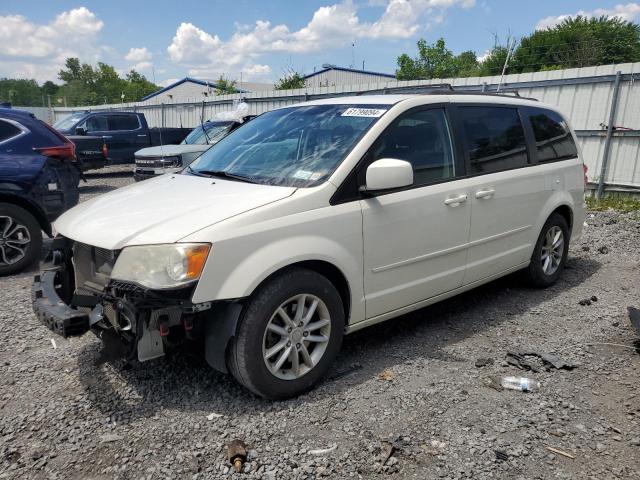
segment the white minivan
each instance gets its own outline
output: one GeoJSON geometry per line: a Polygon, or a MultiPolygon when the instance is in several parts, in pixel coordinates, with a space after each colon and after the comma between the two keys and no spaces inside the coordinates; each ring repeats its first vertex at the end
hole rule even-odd
{"type": "Polygon", "coordinates": [[[45,269],[35,279],[32,292],[35,313],[52,330],[66,337],[92,331],[121,356],[145,361],[162,356],[168,348],[181,344],[191,348],[202,346],[207,362],[218,371],[229,372],[250,391],[267,398],[287,398],[308,390],[324,375],[339,351],[343,335],[456,295],[511,272],[522,271],[533,285],[546,288],[557,280],[566,261],[569,242],[580,235],[584,216],[584,170],[574,135],[565,118],[555,108],[532,100],[507,96],[438,92],[420,95],[367,95],[313,101],[266,112],[218,142],[182,172],[131,185],[92,199],[68,211],[54,224],[58,234],[45,269]]]}

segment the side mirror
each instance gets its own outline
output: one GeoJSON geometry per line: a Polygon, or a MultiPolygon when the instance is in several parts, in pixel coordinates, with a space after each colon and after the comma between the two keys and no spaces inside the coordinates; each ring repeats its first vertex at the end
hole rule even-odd
{"type": "Polygon", "coordinates": [[[87,133],[87,129],[84,127],[76,127],[75,132],[76,135],[86,135],[87,133]]]}
{"type": "Polygon", "coordinates": [[[366,191],[370,192],[394,189],[412,185],[413,183],[413,167],[408,161],[386,158],[374,161],[367,169],[366,174],[366,191]]]}

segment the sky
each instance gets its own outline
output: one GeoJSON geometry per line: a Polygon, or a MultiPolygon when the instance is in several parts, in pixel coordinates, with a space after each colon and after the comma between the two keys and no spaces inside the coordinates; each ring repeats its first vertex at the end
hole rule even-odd
{"type": "Polygon", "coordinates": [[[120,73],[135,69],[157,84],[166,85],[185,76],[213,80],[221,76],[242,81],[273,82],[292,70],[308,75],[326,63],[369,70],[394,74],[398,55],[405,53],[415,56],[417,39],[424,38],[430,44],[442,36],[453,53],[472,49],[480,57],[493,46],[496,36],[504,44],[509,36],[519,38],[541,28],[552,26],[567,17],[579,14],[588,16],[615,15],[626,20],[640,21],[640,3],[593,0],[270,0],[196,1],[98,0],[0,0],[0,78],[34,78],[40,82],[50,80],[60,83],[56,75],[67,57],[75,56],[88,63],[102,62],[115,66],[120,73]]]}

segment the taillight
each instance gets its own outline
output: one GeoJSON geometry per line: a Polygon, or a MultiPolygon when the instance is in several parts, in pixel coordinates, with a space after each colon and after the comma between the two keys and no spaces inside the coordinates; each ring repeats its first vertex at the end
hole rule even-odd
{"type": "Polygon", "coordinates": [[[72,160],[75,159],[75,144],[66,141],[63,145],[47,147],[34,148],[34,150],[40,153],[45,156],[57,158],[62,159],[68,159],[72,160]]]}
{"type": "Polygon", "coordinates": [[[101,149],[103,157],[106,158],[108,157],[108,148],[106,143],[103,143],[102,149],[101,149]]]}
{"type": "Polygon", "coordinates": [[[588,166],[585,164],[583,164],[584,183],[585,190],[586,189],[588,181],[588,177],[587,174],[588,170],[588,166]]]}

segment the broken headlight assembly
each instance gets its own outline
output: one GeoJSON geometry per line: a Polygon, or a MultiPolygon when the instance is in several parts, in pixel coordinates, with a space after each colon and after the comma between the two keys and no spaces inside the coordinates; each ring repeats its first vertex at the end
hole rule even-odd
{"type": "Polygon", "coordinates": [[[125,247],[118,257],[111,275],[112,279],[135,283],[150,289],[171,289],[189,284],[199,279],[211,248],[211,244],[195,243],[178,243],[174,244],[149,245],[125,247]]]}

